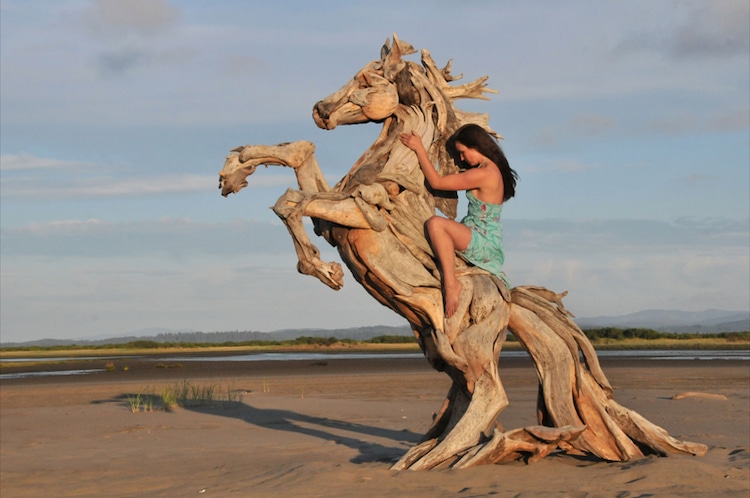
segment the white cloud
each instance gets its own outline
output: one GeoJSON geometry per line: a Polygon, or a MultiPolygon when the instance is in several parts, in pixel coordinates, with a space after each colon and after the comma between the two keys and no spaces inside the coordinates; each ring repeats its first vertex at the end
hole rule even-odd
{"type": "Polygon", "coordinates": [[[68,188],[64,195],[76,197],[87,196],[135,196],[172,193],[206,191],[213,187],[217,181],[214,175],[165,175],[151,178],[133,178],[102,180],[98,180],[90,185],[84,185],[68,188]]]}
{"type": "Polygon", "coordinates": [[[721,58],[747,55],[750,51],[750,4],[745,0],[725,0],[713,2],[690,0],[677,0],[672,3],[672,16],[659,16],[651,17],[657,22],[642,27],[635,32],[623,38],[616,51],[632,51],[657,52],[674,59],[695,61],[696,58],[721,58]]]}
{"type": "Polygon", "coordinates": [[[724,0],[716,2],[683,2],[689,6],[690,12],[687,22],[677,28],[666,41],[668,50],[677,57],[693,58],[697,56],[724,56],[747,55],[750,51],[750,4],[745,0],[724,0]]]}
{"type": "Polygon", "coordinates": [[[2,232],[2,253],[6,261],[24,257],[54,258],[60,260],[83,257],[104,259],[118,257],[142,257],[147,259],[166,254],[189,258],[202,258],[206,256],[230,256],[243,257],[248,254],[268,255],[281,254],[293,254],[293,246],[289,240],[287,230],[279,223],[240,220],[216,223],[201,223],[186,219],[164,218],[158,220],[136,221],[115,223],[92,219],[84,221],[62,220],[44,223],[32,223],[21,227],[4,228],[2,232]]]}
{"type": "Polygon", "coordinates": [[[506,263],[507,271],[514,285],[544,285],[558,292],[570,290],[565,304],[578,316],[590,316],[627,313],[651,308],[662,309],[747,309],[750,297],[750,219],[701,219],[685,218],[666,222],[647,220],[547,220],[506,222],[506,263]]]}
{"type": "Polygon", "coordinates": [[[106,77],[116,77],[135,69],[148,70],[153,75],[155,71],[168,67],[172,67],[195,56],[195,52],[191,49],[182,47],[170,48],[157,48],[145,43],[132,43],[127,46],[119,47],[115,49],[101,51],[94,59],[96,67],[100,74],[106,77]]]}
{"type": "Polygon", "coordinates": [[[100,39],[109,40],[133,34],[141,36],[150,36],[157,35],[174,25],[180,17],[181,13],[179,8],[164,0],[129,0],[124,2],[119,0],[93,0],[81,13],[81,20],[88,32],[100,39]]]}
{"type": "Polygon", "coordinates": [[[706,127],[707,131],[723,132],[730,131],[746,130],[750,128],[750,108],[738,108],[728,110],[720,111],[709,117],[706,127]]]}
{"type": "MultiPolygon", "coordinates": [[[[3,231],[2,268],[1,280],[3,341],[26,340],[50,336],[69,337],[120,333],[155,326],[177,329],[218,330],[272,330],[294,327],[331,327],[404,323],[399,317],[370,298],[349,274],[345,278],[345,289],[335,293],[313,278],[296,273],[296,254],[283,226],[257,222],[199,223],[179,218],[140,223],[108,223],[94,219],[84,221],[66,220],[3,231]]],[[[557,292],[569,290],[565,304],[577,317],[627,313],[649,308],[676,309],[746,309],[750,298],[750,266],[748,220],[684,219],[666,223],[637,220],[579,221],[547,220],[506,223],[507,246],[506,270],[513,285],[543,285],[557,292]]],[[[323,247],[325,259],[331,259],[331,249],[323,247]]]]}
{"type": "Polygon", "coordinates": [[[709,186],[713,186],[717,185],[719,178],[714,175],[705,174],[701,173],[696,173],[677,179],[680,183],[689,187],[697,187],[704,188],[709,186]]]}
{"type": "Polygon", "coordinates": [[[615,118],[599,113],[577,112],[558,124],[548,122],[545,126],[538,130],[532,140],[534,144],[547,148],[556,147],[573,139],[599,137],[606,136],[611,132],[615,125],[615,118]]]}
{"type": "MultiPolygon", "coordinates": [[[[6,200],[19,199],[29,200],[38,199],[58,200],[71,199],[80,200],[89,198],[154,196],[158,195],[218,191],[218,175],[173,174],[134,178],[123,178],[114,176],[102,177],[104,176],[84,177],[78,176],[61,178],[54,182],[37,177],[3,178],[3,195],[6,200]]],[[[292,185],[289,176],[279,175],[260,175],[251,182],[246,189],[250,190],[292,185]]],[[[44,164],[72,167],[82,163],[48,161],[44,164]]]]}
{"type": "Polygon", "coordinates": [[[5,154],[0,157],[0,170],[4,171],[23,170],[49,169],[68,170],[76,170],[84,168],[91,168],[94,164],[77,161],[71,161],[40,157],[27,153],[19,154],[5,154]]]}
{"type": "Polygon", "coordinates": [[[576,113],[568,122],[566,127],[570,129],[572,133],[584,136],[597,136],[605,133],[614,126],[615,121],[612,117],[599,114],[589,113],[576,113]]]}
{"type": "Polygon", "coordinates": [[[725,248],[719,245],[713,249],[696,250],[687,246],[624,248],[613,246],[590,249],[583,240],[578,250],[564,248],[553,253],[514,251],[509,248],[506,260],[507,272],[513,285],[543,285],[557,292],[570,291],[565,300],[567,308],[579,317],[603,315],[619,315],[647,309],[672,309],[691,310],[716,309],[747,310],[750,299],[750,256],[745,248],[725,248]]]}
{"type": "Polygon", "coordinates": [[[578,251],[589,253],[616,254],[620,251],[635,251],[640,253],[663,250],[668,252],[674,248],[685,247],[700,251],[729,248],[746,249],[750,244],[750,220],[746,218],[682,218],[669,221],[638,219],[598,219],[594,218],[578,220],[555,219],[529,220],[510,219],[503,222],[509,250],[574,253],[578,251]]]}
{"type": "Polygon", "coordinates": [[[551,170],[563,172],[568,173],[575,173],[597,169],[595,166],[585,164],[580,162],[574,161],[565,161],[552,166],[551,170]]]}
{"type": "Polygon", "coordinates": [[[522,179],[528,174],[547,174],[551,173],[574,174],[601,169],[601,167],[575,158],[568,158],[561,156],[553,159],[544,158],[536,159],[532,162],[525,162],[519,159],[513,158],[513,166],[515,170],[521,173],[522,179]]]}
{"type": "Polygon", "coordinates": [[[2,274],[2,342],[26,341],[48,337],[75,338],[108,335],[120,335],[161,324],[168,328],[206,331],[244,330],[269,331],[287,328],[350,327],[372,324],[404,325],[404,320],[372,299],[349,277],[343,290],[333,291],[314,279],[298,274],[294,268],[294,257],[283,267],[270,267],[250,254],[240,258],[216,258],[193,261],[166,258],[148,261],[138,258],[121,257],[104,260],[75,260],[66,265],[55,265],[53,272],[45,261],[32,260],[2,274]]]}
{"type": "Polygon", "coordinates": [[[742,131],[750,128],[750,109],[744,108],[735,108],[733,109],[723,109],[700,115],[690,111],[674,112],[648,124],[649,129],[660,134],[669,135],[679,135],[699,132],[704,133],[716,133],[742,131]]]}
{"type": "Polygon", "coordinates": [[[686,112],[674,113],[649,124],[649,128],[653,131],[661,134],[672,135],[678,135],[690,133],[695,131],[697,126],[697,118],[695,114],[691,112],[685,111],[686,112]]]}

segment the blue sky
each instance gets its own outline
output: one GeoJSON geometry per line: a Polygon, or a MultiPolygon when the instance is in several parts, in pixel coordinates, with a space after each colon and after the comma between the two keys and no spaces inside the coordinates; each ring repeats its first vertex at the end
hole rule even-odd
{"type": "MultiPolygon", "coordinates": [[[[645,309],[748,310],[750,301],[750,7],[747,0],[708,2],[682,0],[473,2],[403,1],[303,1],[1,0],[0,5],[0,341],[7,342],[46,338],[81,338],[125,334],[154,326],[174,330],[274,330],[299,327],[324,328],[404,324],[402,319],[367,296],[350,275],[338,293],[295,271],[296,258],[288,234],[268,207],[295,180],[291,171],[274,168],[258,171],[240,194],[222,199],[216,185],[226,154],[237,145],[306,139],[316,143],[318,160],[332,184],[341,177],[380,131],[377,124],[318,130],[310,117],[313,104],[339,88],[364,64],[379,57],[380,47],[393,32],[419,49],[427,48],[440,66],[452,59],[453,71],[469,81],[485,75],[498,94],[489,101],[458,101],[459,108],[490,113],[490,125],[504,137],[503,148],[521,178],[516,196],[504,209],[507,272],[514,285],[541,285],[569,293],[565,303],[576,316],[620,315],[645,309]]],[[[326,260],[339,256],[317,238],[326,260]]]]}

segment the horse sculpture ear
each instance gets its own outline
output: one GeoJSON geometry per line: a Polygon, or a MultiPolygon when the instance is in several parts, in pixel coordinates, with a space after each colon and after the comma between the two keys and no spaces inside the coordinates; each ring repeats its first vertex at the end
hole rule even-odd
{"type": "Polygon", "coordinates": [[[390,39],[386,39],[386,40],[381,48],[380,54],[381,60],[381,62],[385,62],[386,58],[388,54],[391,50],[391,43],[390,39]]]}
{"type": "Polygon", "coordinates": [[[403,69],[406,63],[401,57],[417,52],[411,44],[401,41],[394,32],[392,46],[387,40],[381,51],[381,58],[384,75],[389,81],[393,81],[397,74],[403,69]]]}
{"type": "Polygon", "coordinates": [[[416,49],[412,45],[407,42],[400,40],[394,32],[393,34],[394,45],[398,45],[401,52],[401,56],[404,56],[416,53],[416,49]]]}

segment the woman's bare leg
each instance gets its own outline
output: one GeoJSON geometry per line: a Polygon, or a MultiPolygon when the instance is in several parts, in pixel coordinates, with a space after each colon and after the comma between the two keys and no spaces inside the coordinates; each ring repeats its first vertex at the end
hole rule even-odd
{"type": "Polygon", "coordinates": [[[471,232],[469,228],[458,222],[437,216],[432,216],[426,224],[431,246],[437,257],[441,268],[445,315],[450,318],[457,310],[462,285],[455,275],[455,250],[463,250],[467,248],[471,239],[471,232]]]}

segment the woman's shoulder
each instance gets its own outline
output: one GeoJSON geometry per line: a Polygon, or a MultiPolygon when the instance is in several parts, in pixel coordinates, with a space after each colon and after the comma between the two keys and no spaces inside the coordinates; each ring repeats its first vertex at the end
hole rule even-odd
{"type": "Polygon", "coordinates": [[[482,180],[477,190],[481,192],[482,197],[487,198],[493,198],[498,197],[500,201],[495,204],[501,204],[503,199],[504,185],[502,174],[499,169],[493,163],[481,168],[486,171],[482,176],[482,180]]]}

